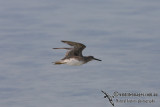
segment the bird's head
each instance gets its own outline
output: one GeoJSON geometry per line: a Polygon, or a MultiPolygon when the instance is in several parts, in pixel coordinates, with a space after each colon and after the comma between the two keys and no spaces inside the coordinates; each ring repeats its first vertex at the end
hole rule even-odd
{"type": "Polygon", "coordinates": [[[95,58],[92,56],[88,56],[89,61],[93,60],[102,61],[102,60],[95,58]]]}

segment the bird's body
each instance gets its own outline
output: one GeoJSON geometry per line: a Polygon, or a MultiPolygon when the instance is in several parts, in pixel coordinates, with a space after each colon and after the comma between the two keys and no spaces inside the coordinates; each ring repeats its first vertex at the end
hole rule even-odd
{"type": "Polygon", "coordinates": [[[67,59],[61,60],[62,63],[70,65],[76,66],[84,64],[84,61],[81,61],[74,58],[71,58],[67,59]]]}
{"type": "Polygon", "coordinates": [[[66,43],[71,46],[73,46],[73,48],[52,48],[55,49],[65,49],[69,50],[66,54],[64,58],[59,61],[54,62],[54,64],[63,64],[74,65],[76,66],[84,64],[94,59],[95,60],[102,61],[98,59],[97,59],[92,56],[83,56],[82,53],[83,50],[86,46],[84,44],[70,41],[61,41],[65,43],[66,43]]]}

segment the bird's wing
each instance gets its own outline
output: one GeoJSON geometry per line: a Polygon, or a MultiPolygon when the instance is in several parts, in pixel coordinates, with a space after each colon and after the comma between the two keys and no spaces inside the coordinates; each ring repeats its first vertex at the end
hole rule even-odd
{"type": "Polygon", "coordinates": [[[66,57],[75,56],[82,56],[82,52],[83,50],[86,46],[84,44],[70,41],[62,41],[62,42],[67,44],[71,46],[73,46],[73,48],[69,51],[66,53],[66,57]]]}

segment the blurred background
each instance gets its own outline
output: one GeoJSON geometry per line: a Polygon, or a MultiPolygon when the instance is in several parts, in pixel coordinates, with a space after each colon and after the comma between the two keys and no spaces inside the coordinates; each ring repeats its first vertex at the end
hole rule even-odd
{"type": "MultiPolygon", "coordinates": [[[[112,106],[107,99],[104,99],[101,90],[105,91],[111,95],[116,91],[121,92],[147,93],[151,92],[160,94],[160,77],[159,79],[160,71],[160,29],[160,0],[1,0],[0,3],[0,106],[3,107],[98,107],[110,107],[112,106]],[[88,47],[83,52],[84,56],[92,55],[102,60],[103,62],[93,61],[81,66],[55,65],[51,63],[64,57],[66,50],[53,50],[54,47],[63,47],[68,45],[59,42],[62,40],[68,40],[83,43],[88,47]]],[[[116,107],[159,107],[160,103],[159,101],[160,96],[155,97],[133,97],[137,99],[154,99],[156,103],[116,103],[115,99],[113,99],[116,107]]]]}

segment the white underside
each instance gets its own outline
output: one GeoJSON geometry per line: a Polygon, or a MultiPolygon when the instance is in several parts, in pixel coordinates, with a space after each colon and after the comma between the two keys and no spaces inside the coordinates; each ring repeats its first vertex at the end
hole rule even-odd
{"type": "Polygon", "coordinates": [[[84,64],[84,63],[85,62],[76,60],[73,58],[69,58],[71,59],[66,59],[62,62],[64,62],[69,65],[73,65],[76,66],[84,64]]]}

